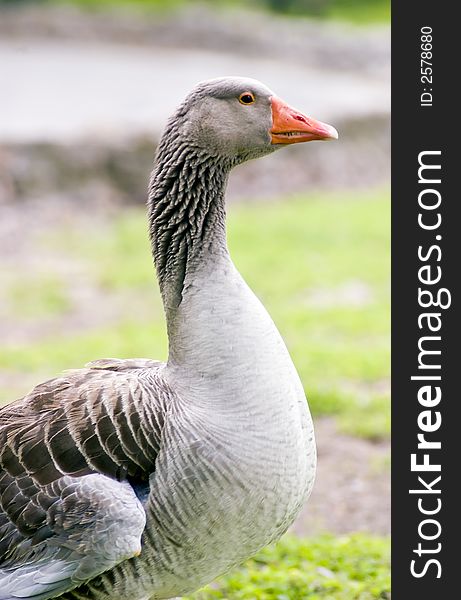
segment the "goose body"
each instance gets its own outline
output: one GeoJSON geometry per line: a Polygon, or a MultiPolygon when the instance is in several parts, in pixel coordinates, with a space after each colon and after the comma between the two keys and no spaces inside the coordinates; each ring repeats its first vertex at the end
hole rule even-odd
{"type": "Polygon", "coordinates": [[[225,78],[199,84],[170,120],[160,144],[149,192],[149,217],[152,246],[168,325],[169,355],[167,364],[146,359],[94,361],[89,366],[37,386],[26,397],[0,410],[0,600],[62,598],[67,599],[136,600],[170,598],[196,590],[281,536],[293,521],[313,487],[316,457],[313,427],[302,386],[283,341],[268,313],[240,276],[228,253],[225,236],[224,191],[230,169],[246,159],[262,156],[287,143],[334,137],[336,131],[289,108],[257,81],[240,78],[225,78]]]}

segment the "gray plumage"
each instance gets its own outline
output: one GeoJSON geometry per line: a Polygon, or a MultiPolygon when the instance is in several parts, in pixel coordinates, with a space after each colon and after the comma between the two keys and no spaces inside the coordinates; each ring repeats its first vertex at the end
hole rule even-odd
{"type": "Polygon", "coordinates": [[[170,119],[160,144],[150,186],[148,207],[152,247],[167,320],[170,356],[166,364],[146,359],[94,361],[88,367],[38,385],[25,397],[0,410],[0,600],[63,598],[105,600],[169,598],[193,591],[238,564],[283,533],[293,521],[312,488],[315,469],[315,446],[312,423],[300,382],[284,344],[271,319],[236,270],[228,254],[225,235],[224,191],[230,169],[243,161],[266,154],[279,147],[271,141],[271,91],[257,81],[240,78],[229,78],[200,83],[170,119]],[[249,90],[256,101],[246,107],[237,98],[249,90]]]}

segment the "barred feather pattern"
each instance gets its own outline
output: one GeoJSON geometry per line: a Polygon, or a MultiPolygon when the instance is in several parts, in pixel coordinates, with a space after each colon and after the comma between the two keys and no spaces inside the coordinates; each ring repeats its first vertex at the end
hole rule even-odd
{"type": "Polygon", "coordinates": [[[187,269],[193,269],[200,261],[203,256],[209,256],[215,253],[226,253],[224,191],[231,166],[230,162],[210,156],[199,148],[177,143],[159,155],[156,167],[151,178],[148,207],[153,254],[160,287],[167,308],[176,308],[181,302],[187,269]]]}
{"type": "Polygon", "coordinates": [[[56,534],[50,519],[50,509],[60,497],[64,483],[87,475],[98,473],[118,481],[128,481],[134,484],[148,486],[149,477],[155,468],[155,460],[159,451],[167,404],[173,395],[161,377],[162,363],[143,359],[126,361],[111,359],[93,362],[88,368],[70,372],[64,376],[38,385],[24,398],[2,409],[0,416],[0,569],[11,563],[12,557],[16,557],[16,565],[27,559],[30,547],[40,549],[45,541],[56,534]]]}

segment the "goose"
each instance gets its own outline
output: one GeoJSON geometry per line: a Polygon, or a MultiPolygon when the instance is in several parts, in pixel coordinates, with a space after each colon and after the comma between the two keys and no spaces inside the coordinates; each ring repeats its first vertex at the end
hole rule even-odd
{"type": "Polygon", "coordinates": [[[337,130],[290,107],[263,84],[250,78],[226,77],[198,83],[169,120],[158,147],[148,195],[148,217],[152,250],[166,317],[169,349],[167,363],[146,359],[102,359],[36,386],[30,393],[0,410],[0,600],[27,599],[155,600],[176,597],[193,592],[251,556],[286,532],[312,490],[316,465],[316,451],[312,421],[301,382],[281,336],[263,306],[243,280],[230,258],[226,241],[224,194],[231,168],[291,144],[337,138],[337,130]]]}

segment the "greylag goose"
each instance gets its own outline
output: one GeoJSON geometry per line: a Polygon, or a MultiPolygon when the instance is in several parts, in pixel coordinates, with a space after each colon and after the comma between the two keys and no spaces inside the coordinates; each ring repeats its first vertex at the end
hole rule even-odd
{"type": "Polygon", "coordinates": [[[338,137],[335,129],[294,110],[256,80],[232,77],[200,82],[170,118],[160,142],[149,189],[148,210],[153,254],[167,321],[169,361],[103,359],[36,386],[29,394],[0,411],[0,600],[52,598],[114,600],[166,599],[194,591],[280,537],[294,520],[314,484],[316,453],[312,422],[300,380],[281,337],[265,309],[245,283],[229,257],[226,241],[224,195],[228,175],[232,167],[290,144],[338,137]]]}

